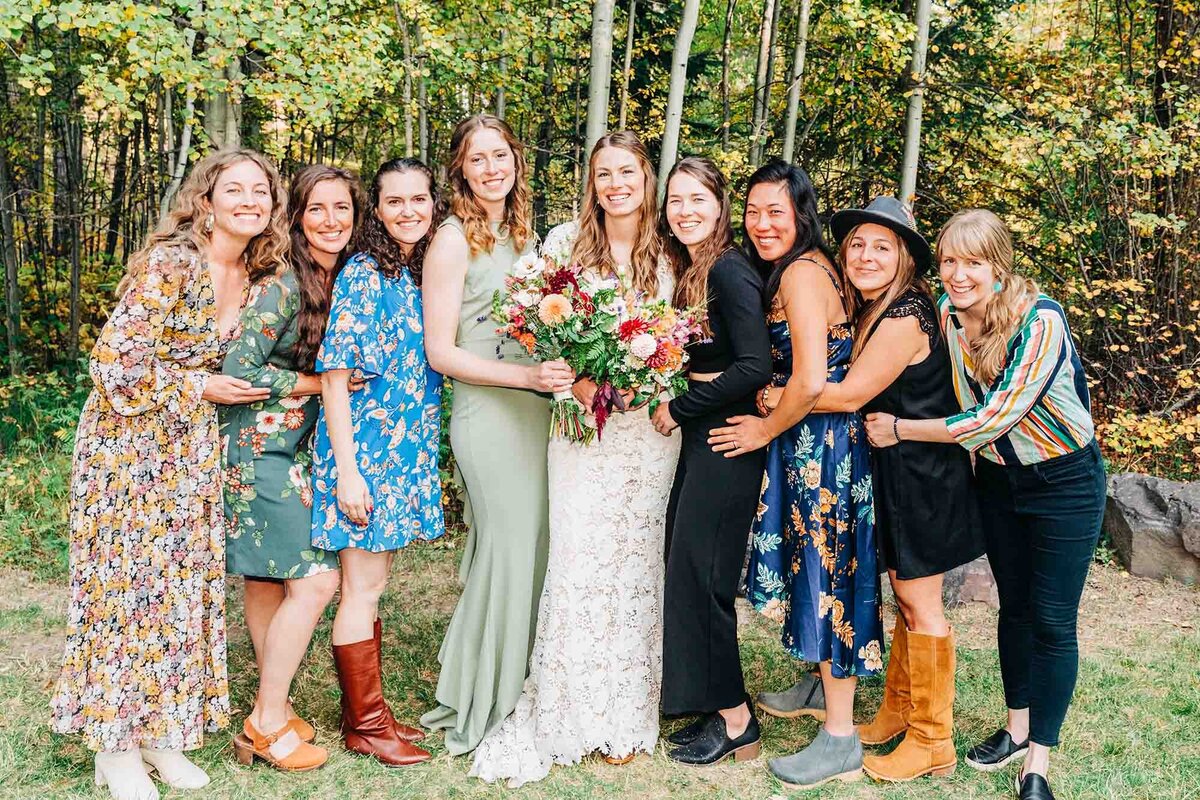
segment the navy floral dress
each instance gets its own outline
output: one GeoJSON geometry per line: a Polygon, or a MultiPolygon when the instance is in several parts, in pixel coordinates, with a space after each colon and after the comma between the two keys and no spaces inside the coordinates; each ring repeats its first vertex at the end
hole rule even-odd
{"type": "MultiPolygon", "coordinates": [[[[813,413],[770,443],[760,502],[753,526],[753,542],[748,580],[750,599],[758,610],[782,625],[781,643],[795,657],[812,662],[830,661],[835,678],[872,674],[882,669],[882,611],[877,564],[869,445],[859,413],[813,413]]],[[[785,386],[792,370],[791,332],[781,308],[774,308],[768,317],[772,345],[773,385],[785,386]]],[[[827,382],[840,382],[849,370],[854,337],[849,322],[829,327],[827,343],[827,382]]]]}
{"type": "Polygon", "coordinates": [[[400,549],[416,539],[431,540],[444,534],[441,487],[438,470],[442,376],[430,367],[425,354],[420,290],[405,269],[394,279],[384,275],[370,256],[359,252],[350,258],[334,283],[328,327],[316,363],[316,372],[355,369],[367,380],[364,388],[350,394],[350,410],[357,465],[375,505],[367,526],[355,525],[336,505],[337,470],[323,406],[317,419],[313,449],[313,488],[312,547],[334,551],[349,547],[378,552],[400,549]]]}

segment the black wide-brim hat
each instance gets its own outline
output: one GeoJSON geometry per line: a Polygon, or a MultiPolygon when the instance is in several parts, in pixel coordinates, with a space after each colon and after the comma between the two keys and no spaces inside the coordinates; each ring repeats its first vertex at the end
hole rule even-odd
{"type": "Polygon", "coordinates": [[[930,245],[916,229],[914,216],[908,206],[893,196],[878,196],[864,209],[847,209],[834,213],[830,220],[830,227],[838,244],[858,225],[870,223],[881,225],[895,232],[905,243],[919,270],[928,270],[932,265],[932,253],[930,245]]]}

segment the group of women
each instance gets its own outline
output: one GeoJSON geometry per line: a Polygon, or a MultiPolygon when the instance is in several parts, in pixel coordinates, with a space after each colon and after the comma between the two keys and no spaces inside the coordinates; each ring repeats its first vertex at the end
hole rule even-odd
{"type": "Polygon", "coordinates": [[[736,247],[726,179],[709,159],[686,157],[674,165],[658,208],[654,167],[640,139],[625,130],[601,137],[591,152],[580,218],[550,231],[544,245],[616,288],[630,306],[649,298],[707,308],[703,336],[689,347],[688,391],[617,415],[588,447],[549,437],[549,394],[569,391],[589,409],[598,386],[560,361],[537,363],[490,318],[492,299],[515,260],[535,250],[524,148],[503,120],[483,114],[460,122],[451,139],[447,199],[424,163],[402,158],[381,165],[365,197],[352,173],[319,164],[298,171],[287,196],[274,166],[252,150],[220,150],[197,163],[165,220],[133,259],[90,360],[94,387],[79,422],[71,494],[71,604],[64,666],[51,705],[55,731],[81,734],[95,756],[95,779],[120,800],[157,799],[152,773],[169,786],[199,789],[209,778],[183,754],[229,721],[224,610],[225,571],[245,577],[245,615],[259,674],[254,704],[233,743],[238,759],[303,772],[329,758],[287,695],[323,609],[340,593],[332,631],[344,747],[394,767],[428,760],[421,729],[396,721],[383,696],[379,606],[396,549],[444,533],[438,463],[442,375],[454,382],[449,437],[465,489],[470,530],[459,573],[463,589],[442,643],[435,707],[420,719],[454,755],[472,754],[471,774],[519,785],[594,753],[617,765],[656,748],[661,715],[694,717],[667,737],[669,758],[696,766],[759,755],[757,711],[824,720],[812,744],[769,765],[786,786],[809,787],[868,774],[891,782],[953,771],[954,637],[941,608],[942,573],[987,551],[1000,589],[999,646],[1008,721],[966,755],[969,765],[989,771],[1024,757],[1015,787],[1019,798],[1052,798],[1045,774],[1076,681],[1075,613],[1103,511],[1103,474],[1083,372],[1061,308],[1013,270],[1012,238],[998,217],[978,208],[954,215],[930,248],[905,205],[888,196],[830,218],[838,253],[827,247],[814,188],[801,168],[773,161],[751,176],[744,200],[745,251],[736,247]],[[781,627],[783,648],[817,668],[788,689],[748,696],[740,666],[735,602],[749,537],[748,598],[781,627]],[[879,573],[886,568],[899,603],[882,705],[872,721],[856,729],[852,716],[856,679],[884,669],[879,573]],[[947,293],[935,303],[926,279],[936,268],[947,293]],[[862,748],[904,737],[888,755],[864,755],[862,748]]]}

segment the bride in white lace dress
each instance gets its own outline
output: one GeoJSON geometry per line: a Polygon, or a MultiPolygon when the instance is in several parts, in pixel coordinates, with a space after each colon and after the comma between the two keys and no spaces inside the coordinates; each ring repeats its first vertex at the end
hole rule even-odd
{"type": "MultiPolygon", "coordinates": [[[[553,437],[549,446],[550,552],[529,673],[515,711],[476,748],[471,774],[487,781],[506,780],[514,787],[546,777],[552,764],[572,764],[596,750],[614,764],[653,749],[658,739],[661,677],[665,515],[680,445],[679,435],[664,438],[651,427],[645,407],[609,417],[601,438],[586,446],[553,437]]],[[[568,223],[551,230],[543,246],[547,252],[573,252],[572,261],[594,266],[603,277],[619,277],[630,300],[639,295],[669,299],[673,285],[656,237],[654,169],[640,140],[630,132],[617,132],[601,138],[591,153],[588,188],[579,223],[568,223]]],[[[596,386],[585,380],[576,385],[576,396],[586,403],[596,386]]]]}

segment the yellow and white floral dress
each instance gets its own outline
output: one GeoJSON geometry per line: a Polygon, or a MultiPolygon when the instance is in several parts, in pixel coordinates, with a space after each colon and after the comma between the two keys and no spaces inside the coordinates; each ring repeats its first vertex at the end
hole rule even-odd
{"type": "Polygon", "coordinates": [[[164,749],[197,749],[205,732],[227,726],[229,710],[224,613],[224,520],[221,491],[221,458],[215,405],[201,398],[208,375],[220,370],[223,351],[237,331],[220,335],[212,282],[199,254],[184,248],[158,248],[150,254],[147,269],[120,299],[91,353],[90,372],[95,385],[81,413],[74,453],[69,514],[71,593],[64,663],[51,704],[53,730],[62,733],[80,733],[91,750],[113,752],[142,746],[164,749]]]}

